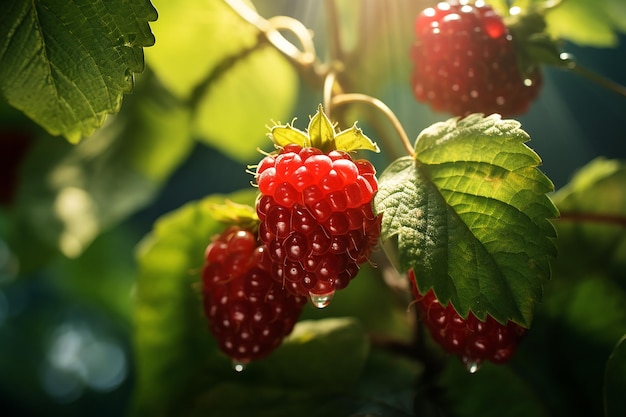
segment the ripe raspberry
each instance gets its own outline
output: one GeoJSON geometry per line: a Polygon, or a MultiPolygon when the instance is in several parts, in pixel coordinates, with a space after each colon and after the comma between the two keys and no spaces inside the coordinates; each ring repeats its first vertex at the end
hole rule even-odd
{"type": "Polygon", "coordinates": [[[257,203],[257,213],[261,222],[259,230],[260,240],[267,244],[274,268],[273,277],[294,294],[310,296],[315,306],[324,307],[329,303],[335,291],[346,287],[359,270],[359,265],[367,260],[380,234],[380,218],[372,213],[372,198],[378,188],[374,167],[366,160],[353,160],[348,153],[335,150],[324,153],[318,148],[290,144],[283,147],[278,154],[266,156],[257,167],[257,182],[261,195],[257,203]]]}
{"type": "Polygon", "coordinates": [[[430,332],[434,340],[447,351],[460,356],[463,362],[471,372],[475,372],[483,361],[487,360],[497,363],[503,363],[510,360],[521,338],[527,330],[515,323],[509,321],[506,325],[502,325],[490,316],[483,323],[471,311],[466,320],[461,317],[450,303],[445,307],[440,304],[432,290],[423,295],[418,290],[413,271],[411,269],[409,276],[416,302],[422,316],[422,320],[430,332]]]}
{"type": "Polygon", "coordinates": [[[412,49],[412,59],[415,63],[411,83],[417,101],[429,103],[432,109],[462,116],[472,113],[498,113],[506,117],[526,112],[531,102],[538,94],[542,81],[541,73],[537,67],[523,77],[519,69],[516,44],[503,19],[481,0],[452,0],[424,10],[415,20],[416,41],[412,49]]]}
{"type": "Polygon", "coordinates": [[[271,262],[265,246],[260,244],[251,232],[232,225],[209,244],[205,253],[205,264],[202,272],[204,309],[209,322],[209,328],[216,339],[220,349],[235,361],[243,364],[266,356],[281,344],[283,338],[291,332],[308,298],[295,296],[282,289],[271,276],[271,262]]]}

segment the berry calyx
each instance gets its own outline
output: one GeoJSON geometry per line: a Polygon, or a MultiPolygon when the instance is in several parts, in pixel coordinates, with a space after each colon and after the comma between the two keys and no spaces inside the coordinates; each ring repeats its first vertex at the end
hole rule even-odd
{"type": "Polygon", "coordinates": [[[475,372],[483,361],[490,361],[494,363],[503,363],[509,361],[513,355],[522,337],[526,333],[526,329],[515,323],[510,321],[503,325],[488,315],[485,321],[480,320],[470,311],[467,319],[461,318],[450,302],[445,306],[440,303],[431,289],[423,295],[417,287],[414,272],[410,269],[409,276],[416,304],[420,312],[422,320],[434,340],[448,352],[459,356],[470,372],[475,372]]]}
{"type": "Polygon", "coordinates": [[[222,351],[239,364],[244,364],[267,356],[281,344],[283,339],[291,332],[308,298],[294,295],[284,290],[272,277],[272,264],[265,245],[260,244],[252,232],[237,226],[230,226],[210,243],[205,252],[205,264],[202,271],[202,290],[204,311],[209,323],[209,328],[222,351]]]}
{"type": "Polygon", "coordinates": [[[293,294],[309,296],[316,307],[326,307],[336,291],[345,288],[358,273],[360,264],[366,262],[380,235],[380,216],[375,216],[372,207],[372,199],[378,188],[374,166],[368,160],[354,160],[348,152],[336,148],[342,144],[361,147],[358,140],[371,148],[376,146],[356,128],[337,134],[321,108],[309,123],[308,135],[287,126],[277,126],[271,131],[274,141],[281,144],[277,152],[266,156],[257,166],[256,179],[260,193],[256,208],[260,220],[259,239],[267,245],[273,264],[274,278],[293,294]],[[357,140],[345,140],[349,137],[357,140]]]}
{"type": "Polygon", "coordinates": [[[532,66],[526,71],[520,71],[518,53],[523,39],[515,39],[502,18],[488,5],[481,1],[451,0],[426,9],[415,20],[416,41],[411,49],[411,57],[414,64],[411,81],[414,96],[418,101],[428,103],[433,110],[464,116],[473,113],[498,113],[505,117],[524,113],[538,94],[542,83],[542,75],[537,65],[532,66]]]}

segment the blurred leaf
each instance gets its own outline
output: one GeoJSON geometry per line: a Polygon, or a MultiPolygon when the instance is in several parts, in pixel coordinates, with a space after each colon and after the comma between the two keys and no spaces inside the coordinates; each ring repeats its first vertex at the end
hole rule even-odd
{"type": "Polygon", "coordinates": [[[626,209],[626,162],[602,158],[596,158],[577,172],[569,183],[554,194],[553,199],[563,216],[555,223],[557,227],[560,257],[554,265],[565,273],[580,274],[582,270],[588,272],[603,271],[614,277],[626,288],[626,209]]]}
{"type": "Polygon", "coordinates": [[[276,50],[261,40],[259,31],[240,17],[224,2],[216,0],[195,0],[180,3],[161,1],[155,2],[162,18],[154,24],[153,29],[159,41],[155,47],[146,52],[149,65],[168,88],[179,97],[188,101],[194,109],[193,129],[202,141],[216,148],[233,159],[248,163],[258,158],[257,148],[266,146],[267,126],[273,121],[278,122],[282,119],[291,119],[298,88],[297,74],[289,62],[276,50]],[[199,54],[199,45],[206,45],[199,54]]]}
{"type": "Polygon", "coordinates": [[[406,156],[393,162],[380,176],[380,187],[374,201],[377,213],[383,213],[381,239],[399,250],[399,271],[414,269],[419,289],[424,292],[432,288],[443,303],[451,301],[461,315],[466,316],[470,308],[481,320],[488,314],[501,321],[513,320],[526,326],[530,324],[535,303],[541,298],[542,280],[549,278],[549,257],[555,255],[554,229],[548,219],[558,214],[546,193],[552,190],[552,182],[537,169],[541,159],[523,143],[530,139],[515,120],[500,120],[498,114],[485,118],[478,114],[461,120],[455,119],[433,125],[418,136],[415,148],[415,160],[406,156]]]}
{"type": "Polygon", "coordinates": [[[298,82],[296,74],[289,62],[269,46],[264,46],[238,60],[222,75],[209,84],[200,97],[194,120],[194,132],[200,135],[201,140],[217,148],[235,160],[246,162],[258,160],[258,148],[268,148],[267,127],[273,121],[278,122],[282,119],[291,118],[291,113],[297,96],[298,82]]]}
{"type": "Polygon", "coordinates": [[[184,415],[184,410],[193,405],[188,402],[216,377],[204,369],[211,360],[228,365],[229,361],[219,355],[203,316],[199,288],[199,274],[204,262],[204,252],[212,236],[220,232],[224,226],[210,216],[211,205],[223,203],[225,198],[244,204],[253,204],[257,192],[251,189],[231,196],[212,196],[198,202],[192,202],[161,218],[155,225],[153,232],[144,239],[138,251],[139,272],[136,295],[137,299],[135,344],[138,369],[133,415],[148,416],[184,415]]]}
{"type": "Polygon", "coordinates": [[[30,266],[38,263],[37,257],[46,250],[33,251],[33,245],[39,242],[70,257],[76,257],[104,230],[151,202],[163,183],[187,156],[193,143],[189,131],[189,111],[160,87],[151,76],[139,85],[134,95],[127,100],[123,112],[111,118],[103,128],[76,146],[64,145],[52,140],[40,140],[29,156],[24,167],[25,177],[17,198],[16,218],[11,242],[23,263],[30,266]]]}
{"type": "Polygon", "coordinates": [[[157,13],[148,0],[108,0],[63,2],[50,0],[32,1],[9,0],[3,4],[3,15],[0,27],[0,92],[9,103],[22,111],[53,135],[65,135],[70,142],[77,142],[102,125],[107,114],[119,111],[124,92],[129,92],[133,87],[133,74],[144,70],[143,48],[154,44],[154,39],[147,22],[157,19],[157,13]]]}
{"type": "Polygon", "coordinates": [[[548,30],[553,36],[573,42],[581,46],[604,47],[617,47],[619,33],[626,33],[626,6],[623,0],[564,0],[558,6],[551,9],[546,13],[546,19],[548,26],[548,30]]]}
{"type": "Polygon", "coordinates": [[[242,52],[256,46],[258,30],[244,21],[222,0],[190,0],[183,2],[174,2],[166,0],[152,1],[159,12],[159,19],[152,24],[152,29],[158,41],[155,46],[145,51],[148,64],[167,88],[181,99],[189,99],[195,88],[203,82],[207,76],[216,72],[222,63],[242,52]]]}
{"type": "Polygon", "coordinates": [[[541,401],[541,396],[535,393],[536,388],[526,380],[510,366],[485,363],[477,373],[471,375],[460,362],[455,358],[449,361],[441,380],[446,387],[443,401],[448,405],[456,417],[499,417],[505,415],[509,417],[546,417],[554,415],[545,406],[541,401]]]}
{"type": "Polygon", "coordinates": [[[303,321],[298,322],[293,331],[284,341],[283,345],[275,353],[259,364],[264,370],[264,380],[268,385],[273,384],[287,387],[328,393],[342,390],[347,386],[355,383],[362,372],[364,364],[369,352],[369,342],[361,324],[353,318],[329,318],[327,319],[303,321]]]}
{"type": "Polygon", "coordinates": [[[604,391],[605,413],[605,417],[620,417],[626,415],[626,400],[623,393],[626,392],[626,335],[620,340],[609,358],[606,368],[604,391]]]}

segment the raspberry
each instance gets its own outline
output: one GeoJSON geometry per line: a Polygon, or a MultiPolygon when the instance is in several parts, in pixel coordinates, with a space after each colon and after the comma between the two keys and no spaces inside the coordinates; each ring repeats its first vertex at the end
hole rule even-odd
{"type": "Polygon", "coordinates": [[[260,244],[251,232],[236,226],[231,226],[209,244],[205,253],[205,263],[202,273],[204,310],[209,322],[209,329],[217,341],[219,348],[236,362],[243,364],[266,356],[281,344],[283,338],[291,332],[308,298],[295,296],[282,289],[271,276],[271,262],[265,246],[260,244]]]}
{"type": "Polygon", "coordinates": [[[325,307],[330,301],[335,291],[346,287],[359,270],[359,265],[367,260],[380,234],[380,216],[374,216],[372,209],[372,198],[378,188],[374,167],[366,160],[355,160],[346,152],[335,150],[325,153],[317,148],[290,144],[283,147],[277,155],[268,155],[258,165],[256,178],[261,195],[257,202],[257,213],[260,220],[259,237],[268,247],[274,266],[274,278],[295,295],[309,296],[316,307],[325,307]]]}
{"type": "Polygon", "coordinates": [[[418,290],[413,271],[409,270],[409,275],[415,299],[423,320],[433,339],[448,352],[460,356],[463,362],[471,372],[475,372],[483,361],[488,360],[495,363],[504,363],[511,359],[521,338],[525,334],[526,329],[510,321],[504,326],[488,315],[485,321],[480,321],[471,311],[467,319],[463,319],[456,311],[450,302],[446,307],[439,303],[432,289],[423,295],[418,290]]]}
{"type": "Polygon", "coordinates": [[[508,28],[501,17],[489,6],[480,0],[473,2],[462,0],[442,2],[435,7],[427,8],[415,20],[415,31],[417,39],[412,48],[412,58],[414,65],[411,82],[414,95],[418,101],[428,103],[433,110],[463,116],[473,113],[499,113],[504,117],[524,113],[538,94],[542,81],[541,73],[537,67],[523,76],[519,70],[516,45],[508,28]]]}

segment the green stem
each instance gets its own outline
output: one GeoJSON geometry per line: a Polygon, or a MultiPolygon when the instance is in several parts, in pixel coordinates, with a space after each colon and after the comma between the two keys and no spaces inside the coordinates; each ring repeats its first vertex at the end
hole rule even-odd
{"type": "Polygon", "coordinates": [[[559,218],[554,220],[565,221],[579,223],[601,223],[615,225],[623,227],[626,227],[626,216],[606,214],[590,213],[564,212],[561,212],[559,218]]]}
{"type": "Polygon", "coordinates": [[[595,72],[594,72],[575,63],[572,64],[567,67],[575,73],[589,80],[608,90],[620,95],[626,98],[626,87],[595,72]]]}
{"type": "Polygon", "coordinates": [[[331,61],[343,62],[344,55],[341,38],[339,16],[335,0],[326,0],[325,4],[328,26],[328,31],[330,39],[329,42],[329,50],[331,61]]]}
{"type": "Polygon", "coordinates": [[[410,141],[401,123],[395,114],[385,103],[378,99],[364,94],[356,93],[347,93],[345,94],[339,94],[331,99],[331,106],[339,106],[345,104],[359,102],[371,105],[385,115],[385,116],[390,122],[400,138],[408,154],[412,157],[414,157],[414,151],[410,141]]]}

